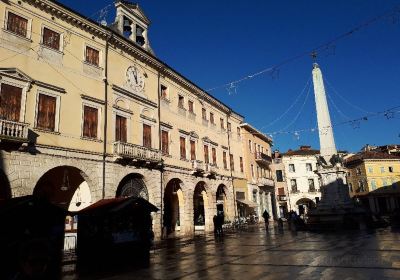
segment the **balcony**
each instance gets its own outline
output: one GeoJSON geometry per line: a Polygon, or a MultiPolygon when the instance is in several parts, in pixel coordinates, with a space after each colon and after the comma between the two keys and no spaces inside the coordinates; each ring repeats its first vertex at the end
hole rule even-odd
{"type": "Polygon", "coordinates": [[[309,188],[308,192],[311,193],[316,193],[320,191],[319,189],[313,188],[309,188]]]}
{"type": "Polygon", "coordinates": [[[207,176],[211,175],[215,175],[217,172],[217,167],[216,165],[211,163],[207,163],[206,165],[205,163],[205,171],[208,173],[207,176]]]}
{"type": "Polygon", "coordinates": [[[260,178],[258,178],[257,183],[258,185],[265,186],[269,186],[274,187],[275,185],[275,184],[274,180],[270,179],[271,178],[262,177],[260,178]]]}
{"type": "Polygon", "coordinates": [[[114,154],[121,158],[137,160],[149,162],[160,162],[161,160],[161,153],[159,150],[148,148],[141,146],[128,143],[119,142],[115,142],[113,145],[113,150],[114,154]]]}
{"type": "Polygon", "coordinates": [[[6,120],[0,120],[0,141],[3,140],[19,142],[24,142],[28,141],[28,128],[29,124],[18,122],[6,120]]]}
{"type": "Polygon", "coordinates": [[[272,163],[272,158],[268,155],[260,152],[256,152],[255,155],[255,159],[257,163],[265,165],[268,165],[272,163]]]}
{"type": "Polygon", "coordinates": [[[205,171],[205,167],[203,162],[198,160],[193,160],[191,161],[192,165],[193,174],[196,173],[203,173],[205,171]]]}

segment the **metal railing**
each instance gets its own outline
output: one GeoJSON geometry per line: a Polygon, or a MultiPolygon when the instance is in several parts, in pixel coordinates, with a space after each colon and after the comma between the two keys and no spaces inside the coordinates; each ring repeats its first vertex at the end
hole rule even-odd
{"type": "Polygon", "coordinates": [[[29,124],[18,122],[1,119],[0,122],[0,137],[3,138],[3,137],[10,138],[27,139],[28,137],[28,128],[29,124]]]}
{"type": "Polygon", "coordinates": [[[258,184],[261,185],[273,186],[275,185],[274,180],[270,179],[271,178],[262,177],[260,178],[258,178],[258,184]]]}
{"type": "Polygon", "coordinates": [[[272,158],[268,155],[261,152],[257,152],[256,151],[255,156],[256,161],[259,161],[270,164],[271,162],[272,164],[272,158]]]}
{"type": "Polygon", "coordinates": [[[115,142],[113,145],[113,150],[114,154],[124,158],[129,158],[142,160],[157,161],[161,161],[161,153],[159,150],[155,149],[148,148],[141,146],[133,144],[120,142],[115,142]]]}

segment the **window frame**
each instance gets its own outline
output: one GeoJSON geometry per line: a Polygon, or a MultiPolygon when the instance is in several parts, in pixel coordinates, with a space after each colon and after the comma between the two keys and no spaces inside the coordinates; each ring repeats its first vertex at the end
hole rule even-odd
{"type": "Polygon", "coordinates": [[[187,138],[189,138],[185,135],[180,134],[179,137],[179,156],[181,160],[187,160],[188,156],[187,158],[187,138]],[[185,146],[184,144],[185,153],[183,157],[182,155],[182,149],[181,142],[181,138],[185,139],[184,140],[185,146]]]}
{"type": "MultiPolygon", "coordinates": [[[[41,33],[40,42],[41,46],[54,51],[62,53],[64,49],[64,43],[63,45],[64,39],[64,33],[49,26],[45,24],[42,24],[41,29],[41,33]],[[44,30],[45,28],[51,31],[59,34],[59,47],[60,48],[56,49],[44,44],[44,30]]],[[[100,56],[99,57],[100,59],[100,56]]]]}
{"type": "Polygon", "coordinates": [[[296,164],[288,164],[288,168],[290,173],[295,173],[296,172],[295,165],[296,164]],[[291,168],[292,166],[293,168],[294,169],[291,168]]]}
{"type": "Polygon", "coordinates": [[[102,51],[100,48],[93,46],[95,45],[89,44],[85,42],[84,44],[83,59],[83,63],[85,63],[87,65],[101,69],[102,69],[103,63],[102,51]],[[99,60],[98,65],[91,63],[86,60],[87,48],[92,48],[90,49],[97,50],[99,53],[99,60]]]}
{"type": "Polygon", "coordinates": [[[102,139],[101,134],[101,126],[102,106],[98,104],[85,100],[83,100],[82,102],[81,111],[82,109],[81,126],[81,137],[85,139],[101,140],[102,139]],[[84,108],[85,106],[97,109],[98,116],[97,131],[97,137],[95,138],[90,137],[86,136],[83,135],[84,131],[84,108]]]}
{"type": "Polygon", "coordinates": [[[31,40],[32,32],[32,19],[20,13],[10,9],[6,8],[5,11],[5,18],[4,23],[3,30],[20,38],[31,40]],[[9,13],[11,13],[23,18],[27,20],[27,32],[26,36],[21,35],[12,31],[8,29],[8,23],[9,13]]]}
{"type": "Polygon", "coordinates": [[[26,106],[27,93],[31,83],[27,82],[18,80],[11,77],[4,76],[0,74],[0,92],[1,90],[1,85],[4,84],[15,87],[22,88],[21,103],[21,105],[19,117],[19,122],[25,122],[26,106]]]}
{"type": "Polygon", "coordinates": [[[113,109],[112,126],[112,138],[115,143],[116,141],[116,133],[115,135],[116,126],[115,128],[116,122],[116,116],[118,115],[127,119],[127,129],[126,127],[127,133],[127,143],[130,143],[131,128],[131,124],[132,114],[130,113],[125,112],[119,109],[114,107],[113,109]]]}
{"type": "Polygon", "coordinates": [[[162,155],[166,156],[170,155],[170,130],[168,129],[164,129],[166,128],[161,127],[161,151],[162,155]],[[164,150],[163,139],[162,134],[165,133],[167,134],[167,150],[165,153],[164,150]]]}
{"type": "Polygon", "coordinates": [[[60,106],[61,96],[58,94],[41,89],[38,89],[36,96],[36,102],[35,115],[34,128],[40,130],[57,133],[59,133],[60,115],[60,106]],[[54,125],[54,130],[48,130],[44,128],[38,127],[38,123],[39,103],[39,96],[41,95],[45,95],[56,98],[56,107],[54,125]]]}

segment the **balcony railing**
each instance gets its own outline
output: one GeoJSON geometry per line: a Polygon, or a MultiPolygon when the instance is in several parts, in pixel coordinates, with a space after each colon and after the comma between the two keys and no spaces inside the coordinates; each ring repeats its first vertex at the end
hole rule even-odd
{"type": "Polygon", "coordinates": [[[12,140],[13,139],[21,141],[22,140],[27,140],[28,136],[28,128],[29,124],[18,122],[6,120],[0,120],[0,138],[3,139],[8,139],[12,140]]]}
{"type": "Polygon", "coordinates": [[[128,158],[140,160],[150,161],[157,162],[161,161],[161,153],[159,150],[148,148],[141,146],[133,144],[120,142],[115,142],[114,145],[114,154],[123,158],[128,158]]]}
{"type": "Polygon", "coordinates": [[[273,180],[269,178],[261,177],[262,178],[258,178],[258,185],[269,186],[273,187],[275,185],[274,180],[273,180]]]}
{"type": "Polygon", "coordinates": [[[308,192],[311,193],[315,193],[321,191],[319,189],[313,188],[309,188],[308,192]]]}
{"type": "Polygon", "coordinates": [[[217,172],[217,167],[216,165],[211,163],[206,163],[208,164],[205,164],[206,173],[207,172],[211,174],[216,174],[217,172]]]}
{"type": "Polygon", "coordinates": [[[256,152],[255,154],[255,158],[258,163],[265,164],[271,164],[272,162],[272,158],[268,155],[261,152],[256,152]]]}
{"type": "Polygon", "coordinates": [[[196,160],[192,160],[192,168],[194,172],[204,172],[205,169],[204,164],[202,161],[196,160]]]}

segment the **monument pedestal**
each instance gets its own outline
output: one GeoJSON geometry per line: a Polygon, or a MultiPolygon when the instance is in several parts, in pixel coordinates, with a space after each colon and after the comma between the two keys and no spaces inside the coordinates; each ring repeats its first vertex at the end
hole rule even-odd
{"type": "Polygon", "coordinates": [[[345,183],[345,176],[346,172],[339,162],[334,166],[319,166],[317,173],[319,175],[321,182],[321,200],[318,204],[316,209],[313,209],[308,212],[307,223],[308,227],[312,230],[352,229],[360,228],[364,222],[364,218],[365,212],[362,208],[355,206],[349,195],[348,187],[345,183]]]}

